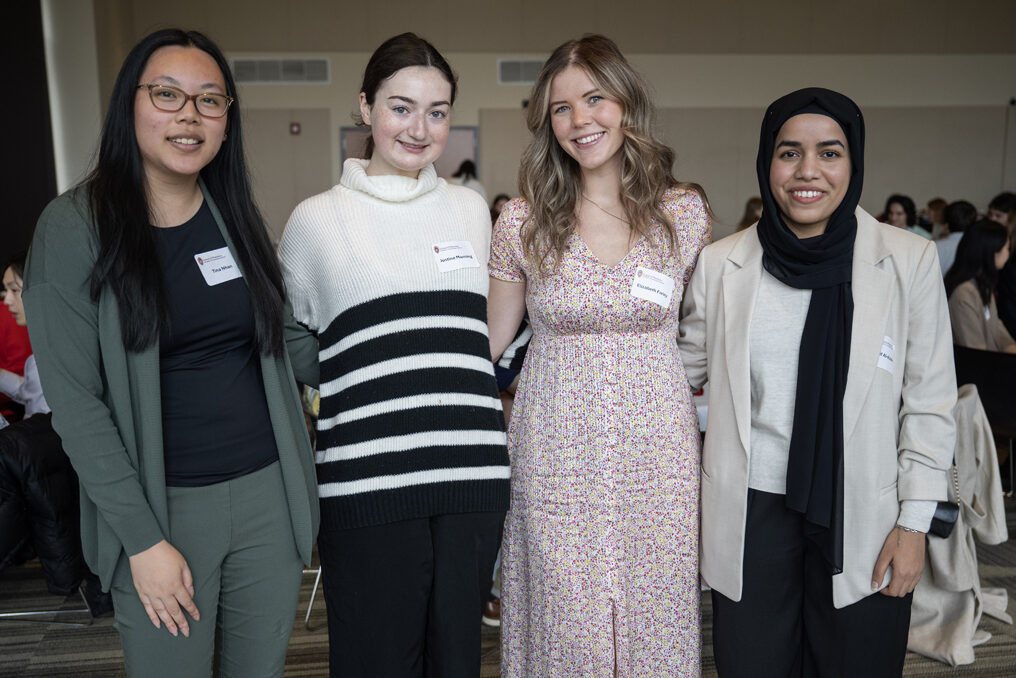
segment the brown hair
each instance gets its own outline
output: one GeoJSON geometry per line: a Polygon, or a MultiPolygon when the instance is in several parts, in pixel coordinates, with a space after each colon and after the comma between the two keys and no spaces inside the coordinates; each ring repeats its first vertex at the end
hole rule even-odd
{"type": "Polygon", "coordinates": [[[674,152],[657,138],[653,130],[655,111],[646,83],[627,61],[614,42],[602,35],[586,35],[580,39],[567,42],[557,48],[545,63],[533,88],[527,112],[527,125],[533,136],[522,156],[519,174],[520,194],[530,205],[530,212],[522,231],[522,245],[525,256],[541,267],[548,262],[555,267],[576,225],[576,204],[583,191],[579,165],[558,144],[551,126],[549,100],[553,78],[570,66],[580,67],[597,86],[604,97],[620,104],[623,110],[622,129],[624,140],[621,148],[622,160],[620,195],[627,221],[635,233],[648,236],[654,222],[664,224],[668,245],[674,247],[673,225],[660,206],[665,190],[676,186],[690,189],[698,193],[709,210],[705,192],[696,184],[678,182],[673,175],[674,152]]]}
{"type": "MultiPolygon", "coordinates": [[[[451,86],[450,104],[454,104],[457,92],[457,77],[445,59],[430,42],[410,32],[406,32],[390,38],[381,44],[373,53],[365,69],[360,90],[365,96],[368,105],[373,107],[377,91],[383,82],[404,68],[417,66],[438,68],[451,86]]],[[[373,138],[369,136],[364,147],[364,157],[369,159],[373,152],[373,138]]],[[[353,115],[354,123],[360,127],[368,127],[363,121],[359,109],[353,115]]]]}

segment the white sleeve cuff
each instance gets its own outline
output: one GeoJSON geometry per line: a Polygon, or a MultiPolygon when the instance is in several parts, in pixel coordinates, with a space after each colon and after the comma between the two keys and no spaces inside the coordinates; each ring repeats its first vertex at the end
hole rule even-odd
{"type": "Polygon", "coordinates": [[[14,399],[21,387],[24,378],[15,373],[4,369],[0,369],[0,392],[14,399]]]}
{"type": "Polygon", "coordinates": [[[904,527],[922,532],[927,533],[930,527],[938,502],[931,500],[905,500],[901,502],[901,509],[897,524],[904,527]]]}

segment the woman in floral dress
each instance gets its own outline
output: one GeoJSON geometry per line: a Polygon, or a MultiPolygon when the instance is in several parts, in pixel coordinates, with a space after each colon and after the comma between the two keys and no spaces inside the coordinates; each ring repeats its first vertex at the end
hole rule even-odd
{"type": "Polygon", "coordinates": [[[533,91],[527,118],[533,138],[523,156],[519,179],[521,198],[507,204],[495,228],[490,264],[489,327],[493,357],[505,350],[527,306],[534,333],[519,386],[508,438],[512,464],[512,499],[504,539],[502,676],[515,677],[699,676],[700,669],[699,595],[697,573],[700,436],[676,342],[680,299],[699,252],[710,239],[709,207],[699,186],[678,183],[670,172],[675,154],[652,135],[653,108],[645,84],[609,38],[590,36],[561,45],[547,61],[533,91]]]}

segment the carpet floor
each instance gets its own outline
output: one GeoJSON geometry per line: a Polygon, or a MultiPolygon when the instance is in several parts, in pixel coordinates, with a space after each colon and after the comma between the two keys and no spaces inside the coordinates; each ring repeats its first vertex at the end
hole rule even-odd
{"type": "MultiPolygon", "coordinates": [[[[0,619],[0,678],[113,678],[124,675],[119,637],[112,625],[112,617],[96,619],[91,625],[78,627],[0,619]]],[[[975,664],[955,668],[911,653],[907,655],[904,673],[907,678],[933,678],[939,676],[962,676],[966,678],[1016,678],[1016,627],[985,617],[979,626],[993,635],[989,642],[976,648],[975,664]]],[[[304,627],[304,618],[314,581],[313,575],[306,575],[302,586],[300,605],[289,648],[285,676],[289,678],[328,676],[328,651],[324,603],[319,593],[311,612],[309,629],[304,627]]],[[[0,572],[0,613],[31,609],[74,609],[82,606],[80,599],[55,597],[47,593],[37,561],[0,572]]],[[[1005,588],[1009,594],[1008,613],[1016,618],[1016,538],[995,547],[977,546],[982,586],[1005,588]]],[[[482,655],[481,678],[499,677],[499,630],[484,627],[482,633],[482,655]]],[[[703,678],[716,677],[711,647],[712,615],[709,594],[703,595],[703,678]]],[[[1009,499],[1006,505],[1010,535],[1016,535],[1016,501],[1009,499]]],[[[87,619],[87,614],[69,614],[61,617],[70,621],[87,619]]]]}

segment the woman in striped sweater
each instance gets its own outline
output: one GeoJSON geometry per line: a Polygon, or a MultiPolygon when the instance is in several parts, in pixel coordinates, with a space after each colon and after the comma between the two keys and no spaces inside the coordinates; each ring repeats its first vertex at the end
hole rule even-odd
{"type": "Polygon", "coordinates": [[[508,499],[509,470],[501,409],[489,354],[486,323],[487,261],[490,233],[488,210],[477,194],[437,178],[433,165],[445,146],[457,81],[446,61],[427,41],[408,33],[387,40],[370,58],[359,97],[359,115],[371,131],[365,160],[347,159],[339,185],[298,205],[287,225],[279,251],[296,318],[319,336],[321,368],[321,410],[318,425],[317,456],[322,525],[319,541],[328,611],[332,676],[475,676],[479,668],[479,616],[497,548],[508,499]]]}

